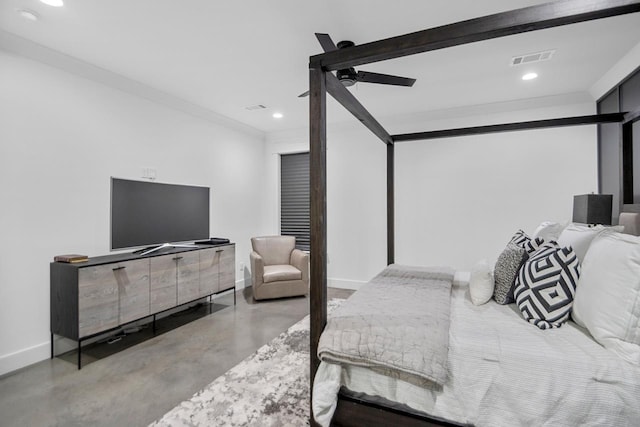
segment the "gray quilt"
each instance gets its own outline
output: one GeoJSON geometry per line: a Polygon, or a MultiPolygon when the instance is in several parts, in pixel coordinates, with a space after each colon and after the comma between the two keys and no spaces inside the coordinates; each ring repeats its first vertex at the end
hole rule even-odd
{"type": "Polygon", "coordinates": [[[448,372],[447,363],[449,345],[450,297],[454,271],[442,268],[426,268],[391,265],[356,292],[343,304],[331,314],[319,342],[318,354],[321,360],[331,363],[343,363],[368,367],[390,376],[408,381],[421,386],[434,382],[441,385],[446,381],[448,372]]]}

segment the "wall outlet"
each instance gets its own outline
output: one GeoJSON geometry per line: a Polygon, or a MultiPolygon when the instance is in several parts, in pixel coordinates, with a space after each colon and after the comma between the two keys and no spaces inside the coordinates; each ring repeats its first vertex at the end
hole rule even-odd
{"type": "Polygon", "coordinates": [[[242,262],[240,262],[239,265],[239,270],[240,272],[244,272],[245,266],[246,265],[242,262]]]}
{"type": "Polygon", "coordinates": [[[148,179],[151,180],[155,180],[157,176],[157,172],[156,169],[152,168],[142,168],[142,178],[148,179]]]}

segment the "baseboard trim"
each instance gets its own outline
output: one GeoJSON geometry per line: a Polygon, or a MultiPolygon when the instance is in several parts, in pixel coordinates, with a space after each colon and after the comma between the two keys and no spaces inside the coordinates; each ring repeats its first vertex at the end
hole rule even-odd
{"type": "MultiPolygon", "coordinates": [[[[246,286],[246,278],[242,278],[244,279],[236,280],[236,290],[240,290],[245,288],[246,286]]],[[[249,279],[250,281],[250,276],[249,279]]]]}
{"type": "Polygon", "coordinates": [[[50,343],[49,341],[36,345],[16,352],[1,356],[0,357],[0,378],[7,374],[11,374],[20,369],[49,358],[50,356],[50,343]]]}
{"type": "Polygon", "coordinates": [[[368,282],[364,281],[360,281],[344,279],[327,279],[327,286],[330,287],[342,289],[357,290],[364,284],[368,282]]]}

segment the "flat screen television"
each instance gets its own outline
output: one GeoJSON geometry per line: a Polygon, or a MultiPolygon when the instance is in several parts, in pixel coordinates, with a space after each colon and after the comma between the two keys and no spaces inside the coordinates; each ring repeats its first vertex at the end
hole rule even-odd
{"type": "Polygon", "coordinates": [[[210,188],[201,186],[181,185],[123,179],[111,177],[111,250],[143,247],[168,243],[186,242],[210,238],[210,188]]]}

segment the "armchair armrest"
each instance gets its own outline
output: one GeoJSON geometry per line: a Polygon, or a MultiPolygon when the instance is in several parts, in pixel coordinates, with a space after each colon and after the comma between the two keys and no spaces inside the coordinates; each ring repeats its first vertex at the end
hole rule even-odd
{"type": "Polygon", "coordinates": [[[290,259],[290,264],[298,269],[302,272],[302,279],[307,285],[309,282],[309,255],[303,251],[298,249],[294,249],[291,254],[290,259]]]}
{"type": "Polygon", "coordinates": [[[252,286],[255,288],[263,283],[264,267],[264,262],[262,257],[256,252],[252,251],[250,254],[251,274],[252,280],[252,286]]]}

